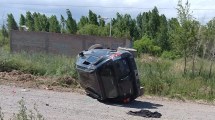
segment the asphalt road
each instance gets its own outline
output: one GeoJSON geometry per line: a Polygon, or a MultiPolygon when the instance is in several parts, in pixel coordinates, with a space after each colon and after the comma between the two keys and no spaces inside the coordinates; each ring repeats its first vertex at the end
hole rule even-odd
{"type": "Polygon", "coordinates": [[[170,101],[170,100],[147,98],[142,97],[131,103],[127,104],[107,104],[101,103],[96,100],[84,95],[78,93],[64,92],[58,92],[46,90],[31,89],[23,90],[22,88],[7,86],[0,85],[0,105],[4,114],[6,120],[11,118],[13,114],[19,112],[19,106],[18,102],[22,99],[26,102],[26,106],[29,110],[33,110],[34,104],[36,104],[39,112],[43,115],[45,119],[50,120],[137,120],[150,119],[152,118],[147,118],[129,115],[125,114],[131,110],[136,111],[142,109],[149,110],[153,112],[157,111],[162,114],[162,118],[154,118],[152,119],[184,120],[215,120],[215,106],[211,105],[207,105],[190,102],[170,101]]]}

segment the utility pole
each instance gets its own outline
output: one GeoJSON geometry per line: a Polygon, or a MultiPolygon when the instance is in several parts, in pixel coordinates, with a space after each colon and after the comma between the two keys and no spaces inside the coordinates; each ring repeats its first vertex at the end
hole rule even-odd
{"type": "Polygon", "coordinates": [[[64,31],[64,27],[65,28],[66,21],[65,20],[60,23],[61,25],[61,35],[64,31]]]}
{"type": "Polygon", "coordinates": [[[110,18],[110,36],[109,34],[110,38],[112,35],[111,31],[112,33],[112,18],[110,18]]]}

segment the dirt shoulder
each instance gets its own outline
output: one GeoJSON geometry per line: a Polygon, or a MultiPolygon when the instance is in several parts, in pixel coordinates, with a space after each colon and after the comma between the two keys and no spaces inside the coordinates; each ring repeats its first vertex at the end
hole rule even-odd
{"type": "Polygon", "coordinates": [[[80,89],[80,87],[77,83],[73,78],[67,76],[63,77],[50,77],[40,76],[36,76],[29,74],[24,73],[19,71],[14,70],[10,72],[0,72],[0,85],[4,85],[18,87],[26,88],[43,89],[55,91],[64,92],[75,92],[84,93],[84,90],[80,89]]]}

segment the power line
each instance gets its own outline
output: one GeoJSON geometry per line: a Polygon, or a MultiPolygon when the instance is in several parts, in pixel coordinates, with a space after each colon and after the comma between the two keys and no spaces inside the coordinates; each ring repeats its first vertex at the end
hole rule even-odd
{"type": "MultiPolygon", "coordinates": [[[[148,7],[120,7],[104,6],[91,6],[85,5],[87,6],[83,5],[69,5],[57,4],[59,5],[53,4],[42,4],[36,3],[38,4],[29,3],[31,4],[27,3],[29,4],[23,3],[6,3],[4,4],[11,5],[18,5],[33,6],[52,6],[65,7],[69,7],[84,8],[100,8],[115,9],[144,9],[149,10],[154,8],[148,7]]],[[[194,8],[190,10],[192,10],[201,11],[199,10],[204,11],[215,11],[215,8],[205,8],[207,9],[199,8],[194,8]]],[[[158,9],[169,10],[170,10],[177,9],[173,7],[171,8],[160,7],[160,9],[158,6],[158,9]]]]}
{"type": "MultiPolygon", "coordinates": [[[[109,8],[124,9],[154,9],[152,8],[144,7],[146,8],[142,7],[140,8],[138,7],[119,7],[105,6],[91,6],[79,5],[81,6],[77,5],[63,5],[57,4],[59,5],[49,4],[34,4],[30,3],[32,4],[18,3],[7,3],[5,4],[12,5],[19,5],[34,6],[56,6],[69,7],[73,7],[88,8],[109,8]]],[[[158,8],[161,9],[175,9],[173,8],[158,8]]]]}

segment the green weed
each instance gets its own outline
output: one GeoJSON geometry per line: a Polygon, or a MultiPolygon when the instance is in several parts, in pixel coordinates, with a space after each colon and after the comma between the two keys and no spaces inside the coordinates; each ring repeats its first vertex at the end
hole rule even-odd
{"type": "Polygon", "coordinates": [[[7,71],[18,70],[23,72],[28,73],[35,75],[57,76],[70,76],[74,78],[77,78],[77,74],[75,70],[75,66],[74,62],[75,62],[74,58],[64,56],[48,55],[40,53],[31,54],[25,53],[27,52],[16,53],[12,54],[8,52],[1,49],[0,50],[0,71],[7,71]]]}
{"type": "MultiPolygon", "coordinates": [[[[19,106],[20,108],[18,112],[18,113],[15,114],[14,112],[12,119],[11,117],[11,120],[45,120],[42,114],[40,114],[35,103],[34,107],[34,111],[30,110],[31,111],[28,111],[24,101],[22,98],[18,103],[20,106],[19,106]]],[[[0,120],[4,120],[4,114],[1,110],[1,106],[0,108],[0,120]]]]}
{"type": "MultiPolygon", "coordinates": [[[[187,75],[183,75],[183,64],[180,59],[176,60],[163,59],[157,58],[150,58],[148,55],[146,59],[145,57],[137,58],[136,61],[140,77],[141,84],[145,87],[145,93],[150,95],[167,96],[171,97],[172,98],[201,99],[205,99],[210,101],[215,99],[215,77],[213,76],[209,77],[209,64],[207,60],[204,60],[204,65],[202,69],[201,67],[201,63],[202,63],[201,59],[197,58],[199,59],[196,61],[195,73],[193,77],[191,69],[191,62],[188,64],[189,68],[188,67],[189,70],[187,75]],[[201,68],[201,72],[199,75],[199,70],[201,68]]],[[[215,72],[213,71],[212,71],[213,75],[215,72]]]]}

